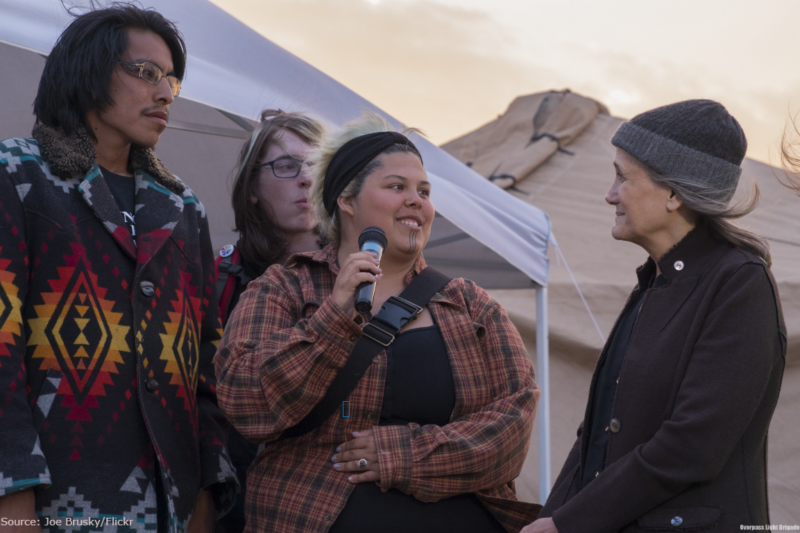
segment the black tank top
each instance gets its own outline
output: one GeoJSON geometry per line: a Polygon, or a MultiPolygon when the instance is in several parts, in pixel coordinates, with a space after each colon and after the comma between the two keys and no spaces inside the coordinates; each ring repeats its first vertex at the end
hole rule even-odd
{"type": "MultiPolygon", "coordinates": [[[[387,349],[388,365],[381,415],[379,425],[405,425],[412,422],[422,425],[432,424],[442,426],[448,423],[455,404],[455,387],[445,342],[437,325],[408,330],[398,335],[394,343],[387,349]]],[[[384,533],[430,533],[446,531],[457,531],[461,533],[500,533],[506,531],[485,508],[474,494],[463,494],[428,504],[394,489],[382,492],[376,483],[360,483],[355,486],[344,508],[328,533],[373,533],[377,531],[384,533]]]]}

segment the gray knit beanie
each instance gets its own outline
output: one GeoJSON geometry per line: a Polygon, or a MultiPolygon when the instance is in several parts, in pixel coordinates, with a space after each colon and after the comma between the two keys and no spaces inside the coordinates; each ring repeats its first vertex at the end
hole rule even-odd
{"type": "Polygon", "coordinates": [[[740,166],[745,156],[747,143],[743,130],[734,117],[719,103],[709,100],[689,100],[657,108],[638,115],[628,122],[623,123],[612,138],[612,144],[628,153],[646,166],[667,178],[679,180],[697,189],[711,199],[728,203],[734,195],[742,170],[740,166]]]}

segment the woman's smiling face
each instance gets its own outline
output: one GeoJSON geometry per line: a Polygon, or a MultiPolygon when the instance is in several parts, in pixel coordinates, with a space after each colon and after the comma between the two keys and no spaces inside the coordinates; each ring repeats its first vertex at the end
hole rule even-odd
{"type": "Polygon", "coordinates": [[[421,161],[417,155],[410,153],[394,153],[378,156],[381,166],[366,178],[360,192],[355,198],[339,198],[341,214],[352,216],[352,227],[359,233],[369,226],[377,226],[385,231],[387,238],[387,246],[383,257],[394,256],[398,258],[406,258],[410,255],[416,256],[423,250],[429,239],[431,227],[435,211],[430,199],[431,187],[421,161]]]}
{"type": "Polygon", "coordinates": [[[617,149],[614,165],[616,172],[615,180],[605,197],[605,201],[615,207],[615,223],[611,231],[613,239],[628,241],[647,248],[647,244],[653,240],[654,236],[665,231],[671,223],[669,203],[673,193],[670,189],[654,182],[649,176],[645,167],[624,150],[617,149]]]}

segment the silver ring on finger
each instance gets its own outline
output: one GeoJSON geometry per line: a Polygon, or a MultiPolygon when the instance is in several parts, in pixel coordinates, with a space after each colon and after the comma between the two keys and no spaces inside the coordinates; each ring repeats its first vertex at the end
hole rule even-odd
{"type": "Polygon", "coordinates": [[[357,464],[361,469],[363,471],[367,470],[368,465],[368,461],[365,459],[363,458],[359,460],[357,464]]]}

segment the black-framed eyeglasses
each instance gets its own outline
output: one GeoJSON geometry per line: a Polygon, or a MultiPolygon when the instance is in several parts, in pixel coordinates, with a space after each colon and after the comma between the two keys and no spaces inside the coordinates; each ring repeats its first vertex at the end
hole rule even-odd
{"type": "Polygon", "coordinates": [[[284,179],[291,179],[297,177],[301,172],[303,164],[311,165],[311,163],[306,160],[297,159],[291,156],[283,156],[271,161],[260,164],[261,168],[270,166],[274,175],[279,178],[284,179]]]}
{"type": "Polygon", "coordinates": [[[129,68],[128,71],[133,75],[137,68],[138,70],[137,76],[147,82],[153,85],[158,85],[162,78],[166,78],[171,89],[174,97],[178,97],[181,89],[181,80],[173,75],[165,75],[159,66],[149,62],[137,63],[130,63],[119,61],[120,64],[129,68]]]}

